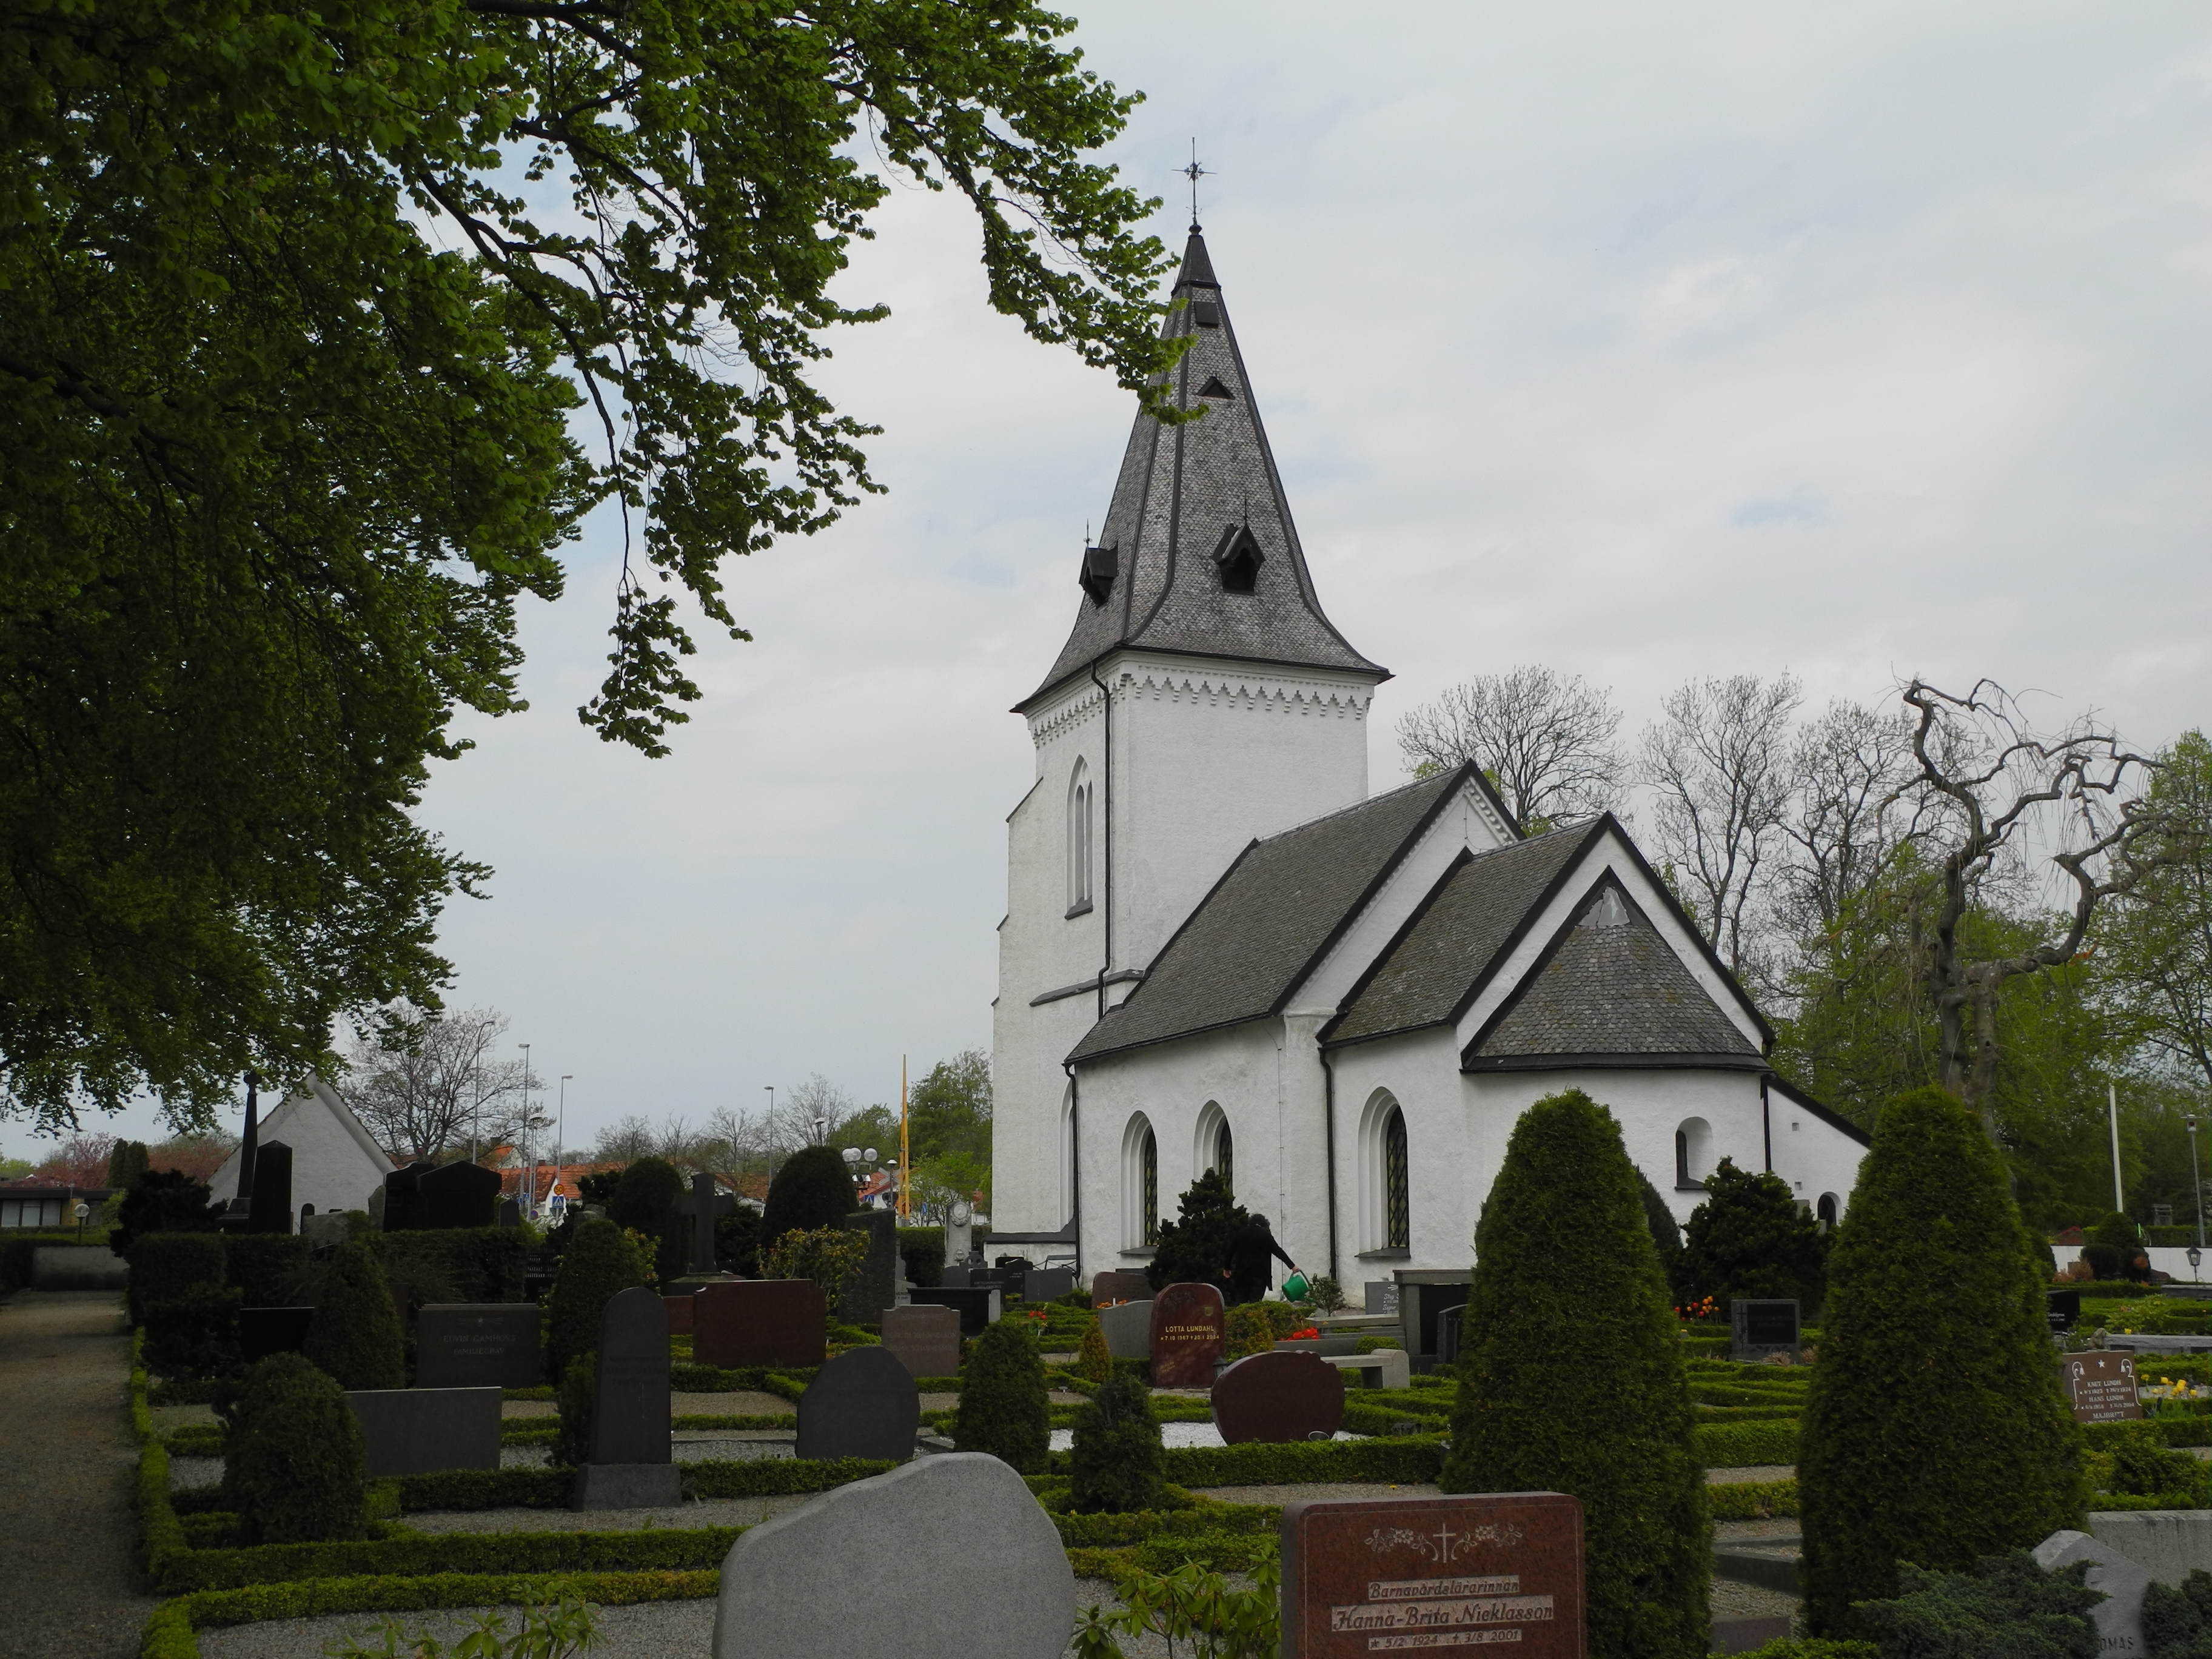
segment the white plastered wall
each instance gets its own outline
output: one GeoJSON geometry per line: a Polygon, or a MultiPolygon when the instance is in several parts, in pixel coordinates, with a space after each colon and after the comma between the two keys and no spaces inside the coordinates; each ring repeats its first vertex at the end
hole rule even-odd
{"type": "MultiPolygon", "coordinates": [[[[258,1121],[257,1145],[283,1142],[292,1151],[291,1209],[295,1218],[302,1204],[313,1204],[317,1213],[367,1209],[370,1194],[393,1167],[328,1084],[313,1078],[258,1121]]],[[[210,1182],[213,1197],[224,1202],[236,1196],[241,1152],[234,1152],[210,1182]]]]}

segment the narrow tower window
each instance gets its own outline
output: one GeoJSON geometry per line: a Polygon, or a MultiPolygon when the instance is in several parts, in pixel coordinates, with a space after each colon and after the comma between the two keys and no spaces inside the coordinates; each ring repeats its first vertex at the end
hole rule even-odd
{"type": "Polygon", "coordinates": [[[1131,1116],[1125,1127],[1122,1144],[1123,1172],[1124,1249],[1153,1248],[1158,1237],[1158,1176],[1157,1136],[1147,1117],[1140,1112],[1131,1116]]]}
{"type": "Polygon", "coordinates": [[[1079,758],[1073,770],[1069,788],[1066,822],[1066,880],[1067,915],[1071,917],[1088,912],[1091,907],[1093,823],[1091,781],[1088,779],[1087,763],[1079,758]]]}

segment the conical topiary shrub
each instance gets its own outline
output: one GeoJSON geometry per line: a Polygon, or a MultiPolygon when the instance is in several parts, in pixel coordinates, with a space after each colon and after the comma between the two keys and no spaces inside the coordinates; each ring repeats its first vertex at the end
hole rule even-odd
{"type": "Polygon", "coordinates": [[[1632,1168],[1611,1114],[1578,1090],[1539,1100],[1522,1114],[1480,1218],[1473,1281],[1463,1318],[1460,1386],[1440,1486],[1447,1492],[1553,1490],[1578,1497],[1585,1512],[1587,1616],[1589,1651],[1615,1659],[1700,1659],[1709,1648],[1711,1547],[1704,1474],[1692,1447],[1693,1413],[1668,1291],[1632,1168]]]}
{"type": "Polygon", "coordinates": [[[828,1146],[805,1146],[793,1152],[774,1175],[764,1204],[758,1238],[763,1253],[790,1231],[810,1231],[836,1225],[856,1207],[854,1180],[836,1150],[828,1146]]]}
{"type": "Polygon", "coordinates": [[[1085,1380],[1095,1383],[1103,1382],[1114,1375],[1115,1366],[1110,1350],[1098,1321],[1094,1317],[1086,1326],[1079,1345],[1075,1370],[1085,1380]]]}
{"type": "Polygon", "coordinates": [[[388,1389],[406,1388],[403,1329],[381,1266],[366,1241],[350,1241],[338,1247],[326,1273],[302,1352],[346,1389],[388,1389]]]}
{"type": "Polygon", "coordinates": [[[662,1285],[682,1275],[688,1268],[687,1228],[677,1208],[685,1185],[681,1173],[665,1159],[652,1157],[637,1159],[625,1169],[607,1207],[607,1218],[625,1229],[646,1235],[653,1240],[654,1265],[662,1285]]]}
{"type": "Polygon", "coordinates": [[[365,1456],[362,1432],[344,1391],[335,1379],[299,1354],[282,1353],[261,1360],[248,1372],[229,1422],[225,1444],[223,1489],[227,1503],[239,1514],[240,1533],[248,1543],[295,1543],[360,1538],[365,1533],[365,1456]]]}
{"type": "Polygon", "coordinates": [[[636,1249],[620,1226],[602,1218],[581,1221],[562,1258],[550,1295],[546,1357],[550,1378],[557,1383],[565,1377],[570,1360],[596,1349],[602,1313],[608,1300],[620,1291],[646,1284],[646,1272],[636,1249]]]}
{"type": "Polygon", "coordinates": [[[1042,1474],[1049,1445],[1049,1404],[1042,1356],[1036,1340],[1017,1321],[1004,1320],[988,1325],[974,1343],[963,1367],[954,1437],[957,1449],[996,1455],[1021,1474],[1042,1474]]]}
{"type": "Polygon", "coordinates": [[[1806,1613],[1815,1634],[1854,1634],[1850,1603],[1897,1595],[1900,1561],[1934,1571],[1967,1572],[1983,1558],[2033,1547],[2055,1530],[2079,1526],[2085,1497],[2080,1433],[2061,1389],[2048,1329],[2044,1277],[2011,1194],[2002,1159],[1976,1118],[1954,1095],[1933,1087],[1901,1096],[1883,1109],[1828,1261],[1828,1298],[1799,1447],[1806,1613]]]}
{"type": "Polygon", "coordinates": [[[1133,1512],[1158,1509],[1163,1497],[1161,1431],[1146,1385],[1133,1375],[1111,1376],[1076,1413],[1072,1435],[1071,1502],[1077,1511],[1133,1512]]]}

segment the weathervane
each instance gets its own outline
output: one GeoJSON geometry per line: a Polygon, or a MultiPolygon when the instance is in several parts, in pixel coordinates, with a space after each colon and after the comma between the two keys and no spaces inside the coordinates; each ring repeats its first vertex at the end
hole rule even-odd
{"type": "Polygon", "coordinates": [[[1195,137],[1191,139],[1191,160],[1188,167],[1179,170],[1189,179],[1191,193],[1191,228],[1194,233],[1200,228],[1198,221],[1198,180],[1204,176],[1209,176],[1211,171],[1204,168],[1199,164],[1195,152],[1195,137]]]}

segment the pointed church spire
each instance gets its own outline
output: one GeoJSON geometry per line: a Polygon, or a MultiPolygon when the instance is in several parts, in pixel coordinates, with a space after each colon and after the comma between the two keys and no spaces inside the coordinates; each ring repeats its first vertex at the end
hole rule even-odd
{"type": "Polygon", "coordinates": [[[1164,337],[1192,337],[1192,342],[1171,374],[1177,408],[1204,410],[1201,419],[1170,426],[1141,411],[1135,421],[1104,525],[1078,574],[1084,588],[1073,629],[1044,681],[1019,708],[1023,710],[1115,648],[1146,649],[1290,667],[1340,669],[1381,681],[1389,672],[1358,653],[1330,623],[1322,609],[1257,409],[1201,228],[1194,222],[1173,292],[1177,305],[1163,324],[1164,337]]]}

